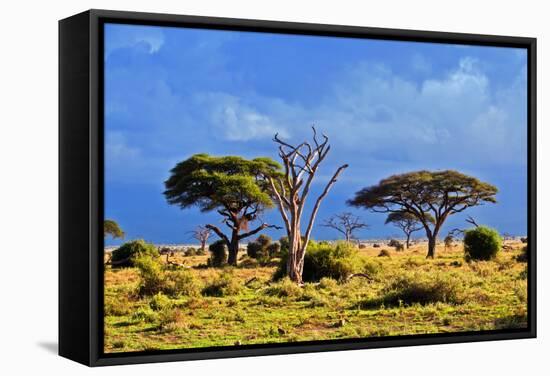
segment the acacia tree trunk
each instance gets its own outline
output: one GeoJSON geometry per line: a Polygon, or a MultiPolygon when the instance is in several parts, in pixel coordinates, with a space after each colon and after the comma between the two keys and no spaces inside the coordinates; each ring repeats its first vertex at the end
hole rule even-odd
{"type": "Polygon", "coordinates": [[[230,241],[227,246],[228,246],[228,264],[234,266],[238,265],[237,264],[238,255],[239,247],[239,239],[238,230],[234,231],[233,230],[232,233],[230,241]]]}
{"type": "Polygon", "coordinates": [[[427,258],[434,258],[435,256],[436,239],[434,235],[428,237],[428,251],[427,258]]]}
{"type": "Polygon", "coordinates": [[[201,241],[201,253],[205,253],[206,251],[206,241],[207,240],[203,239],[201,241]]]}
{"type": "Polygon", "coordinates": [[[410,239],[411,233],[406,233],[406,248],[409,249],[410,245],[410,239]]]}

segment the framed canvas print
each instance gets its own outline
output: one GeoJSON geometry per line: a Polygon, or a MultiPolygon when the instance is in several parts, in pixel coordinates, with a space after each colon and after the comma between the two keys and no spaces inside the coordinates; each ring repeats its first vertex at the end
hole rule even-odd
{"type": "Polygon", "coordinates": [[[527,38],[94,10],[60,20],[60,195],[59,354],[90,366],[507,339],[535,337],[535,209],[536,39],[527,38]]]}

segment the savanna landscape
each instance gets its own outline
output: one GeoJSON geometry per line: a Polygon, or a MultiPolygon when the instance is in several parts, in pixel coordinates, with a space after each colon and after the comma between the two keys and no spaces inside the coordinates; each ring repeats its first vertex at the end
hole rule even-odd
{"type": "Polygon", "coordinates": [[[107,24],[105,35],[106,118],[105,123],[104,316],[104,352],[109,353],[385,337],[527,329],[529,245],[527,222],[524,56],[512,49],[493,49],[385,41],[351,40],[344,43],[335,38],[284,35],[107,24]]]}

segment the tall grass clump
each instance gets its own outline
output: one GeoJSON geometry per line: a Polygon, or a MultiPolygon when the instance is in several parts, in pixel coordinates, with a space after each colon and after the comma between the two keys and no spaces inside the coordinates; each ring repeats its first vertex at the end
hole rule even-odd
{"type": "Polygon", "coordinates": [[[382,305],[387,306],[411,305],[416,304],[424,305],[436,303],[461,304],[463,300],[460,294],[462,288],[462,284],[460,280],[452,276],[440,274],[435,275],[424,273],[412,273],[398,276],[387,284],[380,292],[378,297],[360,302],[359,306],[363,308],[374,308],[382,305]]]}
{"type": "MultiPolygon", "coordinates": [[[[308,245],[304,260],[303,280],[307,282],[318,282],[324,277],[342,281],[347,279],[351,274],[364,272],[365,263],[354,246],[346,242],[339,242],[335,244],[320,242],[310,241],[308,245]]],[[[288,255],[285,251],[282,255],[277,271],[275,272],[274,279],[278,279],[283,278],[286,274],[286,267],[288,255]]]]}
{"type": "Polygon", "coordinates": [[[153,244],[147,243],[143,240],[139,239],[125,243],[116,249],[112,253],[111,262],[113,267],[127,267],[134,266],[134,262],[136,258],[144,255],[154,257],[158,257],[159,253],[157,249],[153,244]]]}
{"type": "Polygon", "coordinates": [[[494,259],[501,248],[502,243],[502,239],[498,232],[495,230],[486,226],[479,226],[465,231],[464,236],[464,256],[466,261],[473,261],[482,260],[486,261],[494,259]]]}
{"type": "Polygon", "coordinates": [[[216,275],[202,290],[202,295],[207,296],[216,297],[220,297],[236,295],[240,293],[242,289],[242,285],[235,277],[232,272],[227,271],[216,275]]]}
{"type": "Polygon", "coordinates": [[[159,259],[148,256],[139,256],[135,261],[135,265],[139,272],[140,280],[138,288],[139,295],[146,296],[154,295],[161,293],[174,297],[185,296],[199,296],[201,289],[200,284],[196,277],[188,270],[180,270],[168,271],[164,270],[164,266],[159,259]]]}
{"type": "Polygon", "coordinates": [[[270,296],[285,297],[292,297],[296,298],[302,296],[302,288],[295,283],[287,277],[285,277],[273,284],[265,290],[265,294],[270,296]]]}

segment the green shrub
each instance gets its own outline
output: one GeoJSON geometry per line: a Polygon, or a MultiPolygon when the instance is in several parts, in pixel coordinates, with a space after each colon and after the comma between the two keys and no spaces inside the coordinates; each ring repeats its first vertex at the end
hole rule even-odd
{"type": "Polygon", "coordinates": [[[130,313],[131,307],[127,297],[121,296],[114,296],[106,295],[104,302],[104,314],[107,316],[124,316],[130,313]]]}
{"type": "Polygon", "coordinates": [[[378,298],[366,300],[358,304],[362,307],[374,308],[381,305],[388,306],[393,306],[419,304],[424,305],[431,304],[439,302],[453,304],[459,304],[463,302],[460,296],[462,286],[459,280],[450,276],[415,273],[398,276],[382,289],[378,298]]]}
{"type": "Polygon", "coordinates": [[[190,247],[185,250],[184,255],[188,257],[190,256],[194,256],[198,254],[197,249],[193,248],[195,247],[190,247]]]}
{"type": "MultiPolygon", "coordinates": [[[[309,282],[316,282],[325,277],[331,278],[337,280],[346,280],[351,274],[362,272],[366,262],[361,258],[357,249],[347,242],[339,242],[333,245],[326,242],[322,243],[318,243],[314,241],[310,241],[304,259],[303,280],[309,282]]],[[[286,265],[288,256],[287,252],[281,253],[281,259],[277,270],[274,275],[274,279],[280,279],[286,275],[286,265]]]]}
{"type": "Polygon", "coordinates": [[[125,243],[121,246],[113,251],[111,261],[113,267],[126,267],[134,265],[134,261],[137,257],[141,256],[146,255],[154,257],[158,257],[159,253],[157,249],[153,244],[147,243],[143,240],[140,239],[125,243]]]}
{"type": "Polygon", "coordinates": [[[465,231],[464,236],[464,245],[465,259],[466,261],[479,260],[491,260],[495,258],[502,245],[502,239],[496,230],[485,226],[479,226],[465,231]]]}
{"type": "Polygon", "coordinates": [[[148,306],[146,307],[141,307],[139,308],[133,313],[132,318],[135,322],[136,321],[151,323],[156,322],[158,319],[158,313],[154,311],[148,306]]]}
{"type": "Polygon", "coordinates": [[[207,296],[220,297],[236,295],[240,293],[242,289],[241,283],[235,278],[231,272],[223,272],[225,273],[219,274],[202,289],[202,295],[207,296]]]}
{"type": "Polygon", "coordinates": [[[159,330],[164,331],[171,331],[176,330],[178,326],[177,324],[179,320],[180,320],[182,316],[179,310],[172,308],[166,308],[159,311],[157,321],[159,330]]]}
{"type": "Polygon", "coordinates": [[[400,242],[394,239],[391,239],[388,244],[388,246],[393,247],[397,250],[395,251],[400,251],[404,250],[404,245],[400,242]]]}
{"type": "Polygon", "coordinates": [[[165,293],[171,296],[178,297],[182,296],[195,297],[200,295],[201,289],[201,285],[199,280],[188,270],[182,269],[184,270],[179,270],[169,271],[165,272],[166,276],[166,280],[165,293]]]}
{"type": "Polygon", "coordinates": [[[270,254],[269,247],[272,245],[271,238],[266,235],[262,234],[254,241],[249,242],[247,246],[247,255],[251,258],[255,259],[261,262],[267,262],[270,258],[270,254]]]}
{"type": "Polygon", "coordinates": [[[271,258],[280,256],[281,247],[279,243],[271,243],[267,248],[268,253],[271,258]]]}
{"type": "Polygon", "coordinates": [[[240,259],[238,267],[241,268],[254,268],[258,267],[259,264],[257,260],[246,255],[242,255],[245,256],[240,259]]]}
{"type": "Polygon", "coordinates": [[[332,290],[336,288],[338,286],[338,282],[335,280],[331,278],[323,277],[319,282],[319,288],[328,290],[332,290]]]}
{"type": "Polygon", "coordinates": [[[162,268],[162,264],[159,260],[148,255],[142,255],[134,259],[134,265],[138,268],[140,277],[139,290],[139,295],[154,295],[162,291],[166,285],[165,283],[166,279],[162,268]]]}
{"type": "Polygon", "coordinates": [[[519,262],[527,262],[528,260],[528,246],[523,246],[520,254],[516,256],[516,260],[519,262]]]}
{"type": "Polygon", "coordinates": [[[378,257],[391,257],[391,255],[389,251],[385,249],[383,249],[379,252],[378,257]]]}
{"type": "Polygon", "coordinates": [[[219,240],[209,245],[209,251],[211,255],[208,261],[208,265],[214,267],[219,267],[223,266],[227,264],[228,254],[226,243],[222,240],[219,240]]]}
{"type": "Polygon", "coordinates": [[[156,311],[160,311],[164,309],[170,308],[172,306],[172,302],[167,296],[162,293],[159,292],[153,296],[149,302],[149,305],[152,310],[156,311]]]}
{"type": "Polygon", "coordinates": [[[279,239],[280,251],[282,253],[288,253],[289,247],[289,238],[285,236],[279,239]]]}
{"type": "Polygon", "coordinates": [[[286,297],[292,297],[299,298],[302,294],[302,289],[294,282],[287,277],[285,277],[276,283],[275,283],[269,287],[265,290],[265,294],[269,296],[286,297]]]}

